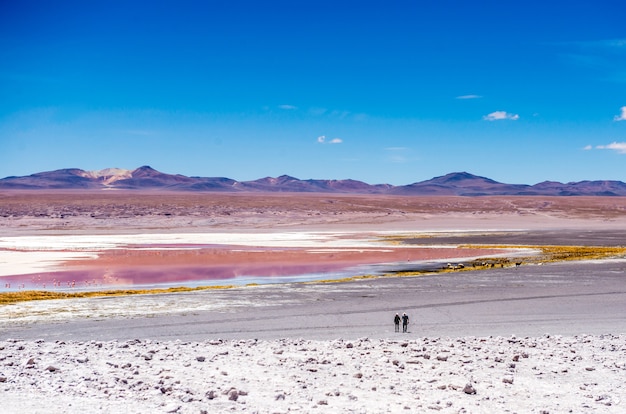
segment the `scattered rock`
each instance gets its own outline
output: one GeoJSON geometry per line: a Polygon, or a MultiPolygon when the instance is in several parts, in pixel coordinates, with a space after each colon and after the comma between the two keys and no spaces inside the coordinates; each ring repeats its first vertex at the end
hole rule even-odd
{"type": "Polygon", "coordinates": [[[97,402],[94,412],[120,412],[112,404],[128,402],[128,411],[171,413],[247,412],[251,411],[282,413],[320,411],[341,412],[348,406],[356,412],[368,412],[372,409],[388,412],[423,412],[433,410],[446,412],[453,406],[455,413],[514,411],[532,402],[536,413],[572,412],[615,409],[623,404],[620,392],[626,363],[622,355],[626,348],[624,335],[602,339],[597,336],[554,338],[525,338],[511,344],[507,338],[414,339],[405,347],[401,341],[387,339],[355,342],[353,348],[349,348],[346,341],[314,341],[289,339],[272,341],[225,341],[211,348],[207,342],[141,342],[122,349],[116,341],[97,344],[68,341],[67,345],[23,341],[16,345],[0,340],[0,394],[13,396],[41,394],[58,396],[57,400],[39,404],[49,404],[51,412],[74,412],[74,402],[84,398],[97,402]],[[571,395],[555,402],[535,390],[552,381],[572,382],[571,395]],[[532,352],[533,364],[524,364],[525,353],[520,350],[536,342],[532,352]],[[423,359],[424,347],[433,356],[430,362],[423,359]],[[143,362],[143,354],[155,356],[152,362],[143,362]],[[252,397],[241,388],[254,390],[252,397]],[[70,409],[60,407],[71,400],[70,409]],[[478,387],[482,394],[477,397],[464,396],[477,394],[478,387]]]}
{"type": "Polygon", "coordinates": [[[170,405],[166,405],[163,410],[164,410],[165,413],[176,413],[180,410],[181,406],[177,404],[168,404],[170,405]]]}
{"type": "Polygon", "coordinates": [[[463,389],[463,392],[466,394],[472,395],[477,393],[476,389],[475,389],[471,383],[467,383],[463,389]]]}

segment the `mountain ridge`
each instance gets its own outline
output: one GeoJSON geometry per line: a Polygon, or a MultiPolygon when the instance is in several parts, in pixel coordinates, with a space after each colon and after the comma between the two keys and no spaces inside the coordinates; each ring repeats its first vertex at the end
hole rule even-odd
{"type": "Polygon", "coordinates": [[[544,181],[534,185],[501,183],[491,179],[466,172],[455,172],[412,184],[396,186],[388,184],[371,184],[351,179],[300,179],[287,175],[276,177],[266,177],[249,181],[239,181],[224,177],[190,177],[178,174],[163,173],[146,165],[133,170],[114,168],[93,171],[71,168],[36,173],[28,176],[13,176],[0,179],[0,189],[35,190],[148,190],[223,192],[285,192],[310,193],[379,194],[429,196],[441,195],[472,196],[507,195],[535,196],[626,196],[626,183],[614,180],[603,180],[562,183],[554,181],[544,181]]]}

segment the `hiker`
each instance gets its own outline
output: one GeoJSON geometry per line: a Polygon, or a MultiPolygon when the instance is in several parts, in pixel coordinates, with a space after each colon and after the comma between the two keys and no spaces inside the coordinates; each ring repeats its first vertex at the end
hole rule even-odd
{"type": "Polygon", "coordinates": [[[403,332],[406,333],[408,328],[409,320],[409,318],[407,314],[405,313],[404,312],[402,318],[403,328],[403,332]]]}
{"type": "Polygon", "coordinates": [[[394,318],[395,330],[395,332],[399,332],[399,328],[401,319],[398,313],[397,312],[394,318]]]}

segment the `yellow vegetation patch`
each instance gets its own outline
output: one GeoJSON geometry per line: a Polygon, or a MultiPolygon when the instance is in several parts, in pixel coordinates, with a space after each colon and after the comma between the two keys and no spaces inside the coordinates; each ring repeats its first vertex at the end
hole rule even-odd
{"type": "Polygon", "coordinates": [[[131,289],[121,290],[96,291],[90,292],[57,292],[33,290],[29,290],[14,292],[4,292],[0,293],[0,305],[26,301],[39,300],[66,299],[116,296],[171,293],[199,291],[205,290],[234,288],[233,284],[223,286],[182,287],[175,287],[164,289],[147,289],[135,290],[131,289]]]}
{"type": "Polygon", "coordinates": [[[458,247],[471,248],[515,249],[530,249],[540,251],[538,255],[519,257],[515,258],[516,262],[528,263],[568,261],[579,260],[594,260],[626,256],[626,247],[604,246],[543,246],[521,245],[464,245],[458,247]]]}
{"type": "Polygon", "coordinates": [[[505,249],[516,250],[534,250],[539,252],[534,255],[507,257],[488,257],[475,259],[470,261],[459,267],[444,267],[436,271],[430,270],[420,270],[388,273],[388,276],[416,276],[424,274],[443,273],[462,271],[482,270],[488,268],[499,268],[529,264],[533,264],[568,261],[583,260],[596,260],[621,257],[626,257],[626,247],[586,246],[542,246],[520,245],[464,245],[459,248],[505,249]]]}
{"type": "Polygon", "coordinates": [[[356,275],[358,276],[354,276],[336,279],[329,279],[317,280],[305,282],[303,282],[307,284],[330,283],[338,283],[354,281],[359,280],[371,279],[376,278],[381,276],[369,275],[356,275]]]}

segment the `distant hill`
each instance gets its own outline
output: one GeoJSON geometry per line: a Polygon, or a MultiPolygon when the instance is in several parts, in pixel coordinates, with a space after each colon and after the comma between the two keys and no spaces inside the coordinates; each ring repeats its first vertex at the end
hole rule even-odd
{"type": "Polygon", "coordinates": [[[112,168],[96,171],[86,171],[79,169],[64,169],[18,177],[7,177],[0,180],[0,189],[43,190],[119,189],[128,190],[209,191],[232,192],[272,192],[376,194],[427,196],[442,195],[471,196],[506,195],[578,196],[626,196],[626,183],[619,181],[585,181],[565,183],[547,181],[533,185],[501,183],[488,178],[478,176],[465,172],[456,172],[424,181],[402,186],[383,184],[374,185],[354,180],[332,180],[310,179],[303,180],[286,175],[278,177],[267,177],[251,181],[239,181],[222,177],[190,177],[182,175],[162,173],[148,166],[143,166],[134,170],[112,168]]]}

